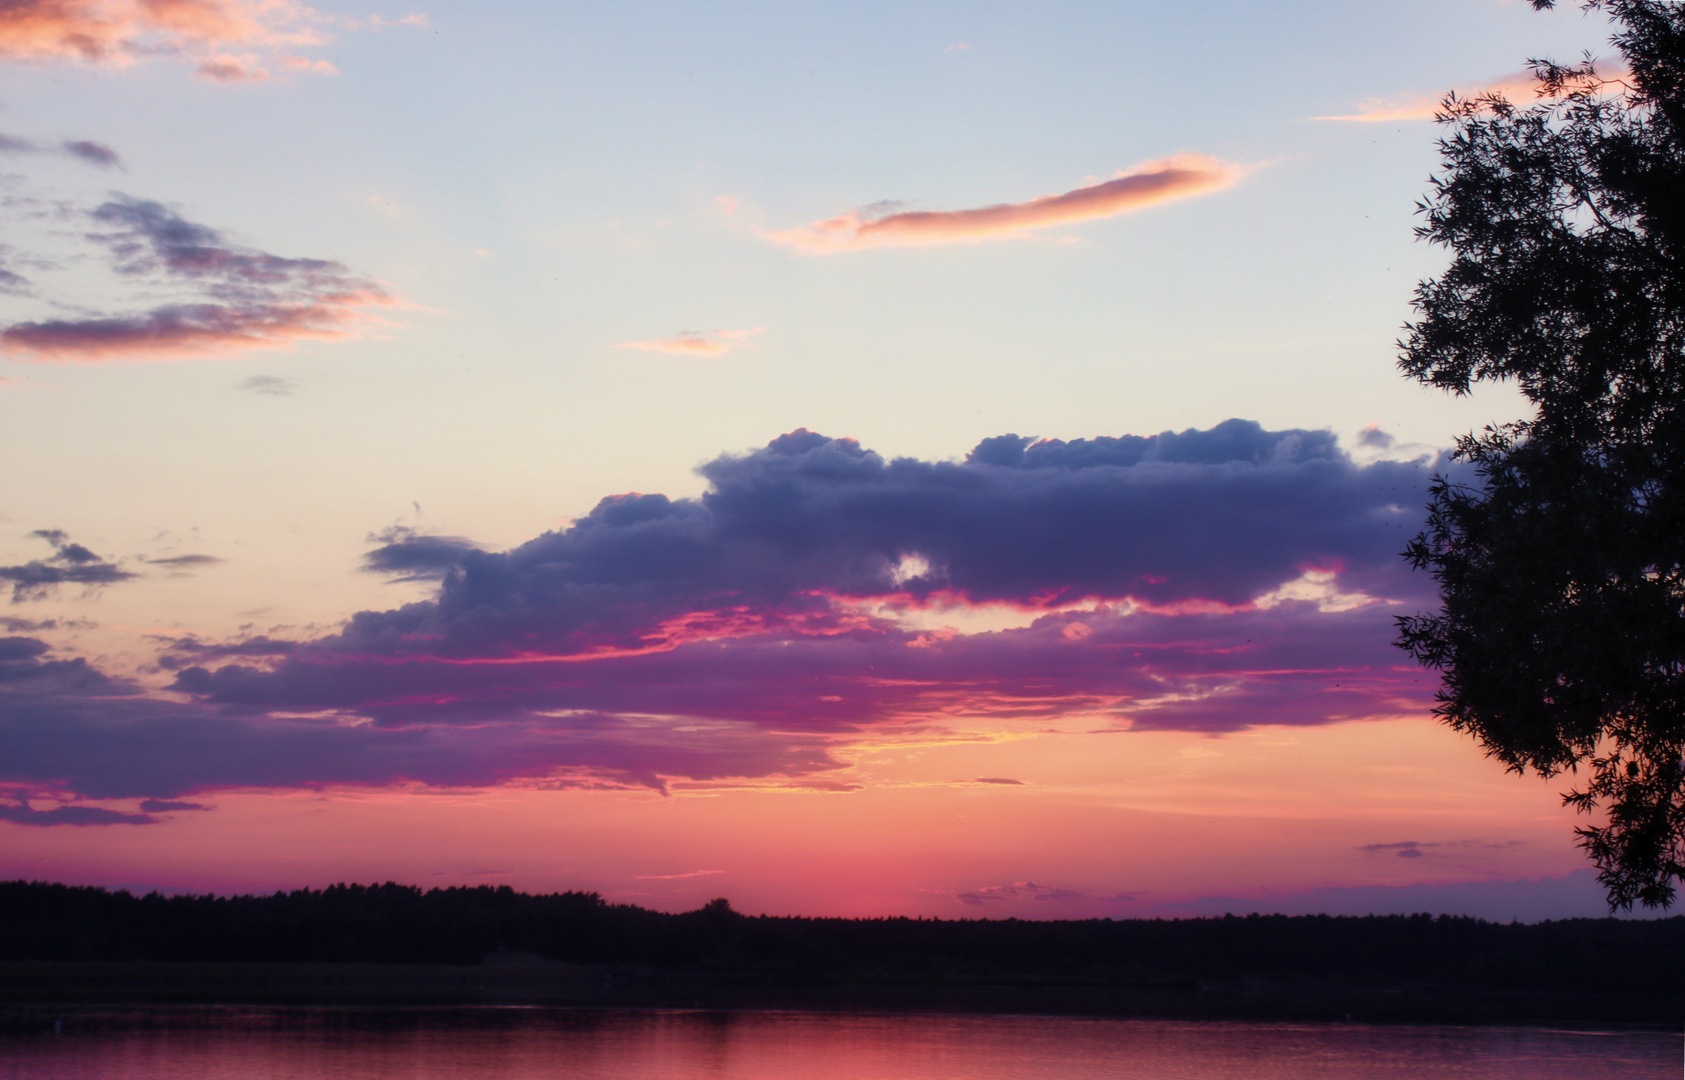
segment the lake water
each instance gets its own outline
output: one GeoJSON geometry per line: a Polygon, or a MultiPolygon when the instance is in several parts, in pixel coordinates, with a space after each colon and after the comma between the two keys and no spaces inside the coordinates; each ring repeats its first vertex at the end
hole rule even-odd
{"type": "Polygon", "coordinates": [[[517,1008],[423,1010],[229,1009],[68,1013],[62,1032],[0,1036],[0,1077],[9,1080],[303,1080],[465,1080],[486,1078],[580,1080],[1015,1080],[1449,1080],[1511,1078],[1515,1080],[1676,1080],[1681,1076],[1682,1036],[1655,1032],[1577,1032],[1515,1028],[1280,1024],[1046,1017],[788,1012],[600,1011],[517,1008]]]}

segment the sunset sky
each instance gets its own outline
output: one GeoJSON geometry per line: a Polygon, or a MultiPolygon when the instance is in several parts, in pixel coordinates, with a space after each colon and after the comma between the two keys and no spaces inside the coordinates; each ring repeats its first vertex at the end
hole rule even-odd
{"type": "Polygon", "coordinates": [[[1531,96],[1525,61],[1610,54],[1602,18],[1496,0],[1409,3],[781,4],[298,3],[294,0],[20,0],[0,6],[0,746],[0,877],[223,893],[375,880],[578,890],[674,911],[725,895],[743,912],[1071,917],[1247,911],[1446,910],[1532,919],[1603,910],[1555,780],[1513,777],[1429,716],[1434,680],[1391,646],[1394,617],[1433,606],[1432,583],[1398,559],[1454,436],[1522,413],[1507,388],[1456,401],[1406,382],[1393,365],[1413,286],[1446,260],[1411,234],[1436,158],[1433,104],[1448,90],[1531,96]]]}

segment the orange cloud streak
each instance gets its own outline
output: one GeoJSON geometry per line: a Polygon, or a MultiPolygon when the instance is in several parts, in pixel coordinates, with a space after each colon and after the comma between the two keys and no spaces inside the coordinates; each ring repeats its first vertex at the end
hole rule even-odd
{"type": "Polygon", "coordinates": [[[1245,171],[1241,166],[1207,156],[1189,154],[1143,163],[1111,180],[1017,204],[1000,204],[967,210],[894,213],[876,217],[857,210],[796,229],[762,234],[766,239],[809,253],[828,253],[872,247],[930,245],[1017,236],[1029,230],[1110,217],[1181,198],[1211,193],[1235,184],[1245,171]]]}
{"type": "Polygon", "coordinates": [[[302,303],[230,304],[187,304],[134,315],[75,321],[65,320],[17,324],[0,332],[0,352],[14,359],[37,362],[153,361],[227,356],[255,350],[283,348],[302,340],[331,340],[357,337],[372,324],[387,325],[361,308],[398,306],[400,301],[372,285],[362,290],[322,294],[302,303]]]}
{"type": "Polygon", "coordinates": [[[750,329],[713,331],[709,332],[683,331],[669,338],[632,341],[617,343],[614,347],[674,355],[695,356],[710,358],[721,356],[737,345],[764,331],[764,327],[755,327],[750,329]]]}
{"type": "MultiPolygon", "coordinates": [[[[1370,98],[1358,105],[1358,111],[1352,114],[1312,117],[1316,120],[1365,123],[1414,121],[1433,119],[1442,109],[1444,100],[1448,93],[1455,93],[1460,99],[1470,100],[1489,95],[1500,95],[1515,104],[1527,104],[1539,98],[1541,83],[1530,69],[1509,74],[1485,83],[1466,83],[1435,94],[1386,98],[1370,98]]],[[[1625,67],[1598,64],[1595,68],[1596,76],[1608,82],[1619,82],[1629,74],[1625,67]]]]}

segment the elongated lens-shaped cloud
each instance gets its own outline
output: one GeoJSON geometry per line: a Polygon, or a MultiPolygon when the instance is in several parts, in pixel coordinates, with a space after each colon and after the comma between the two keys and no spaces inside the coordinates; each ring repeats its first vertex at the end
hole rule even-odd
{"type": "Polygon", "coordinates": [[[1189,154],[1143,163],[1113,179],[1060,194],[1044,196],[1024,202],[953,211],[913,211],[874,216],[868,211],[854,211],[800,228],[763,234],[766,239],[809,253],[828,253],[872,247],[930,245],[1017,236],[1034,229],[1111,217],[1173,200],[1210,193],[1234,185],[1246,171],[1241,166],[1207,156],[1189,154]]]}
{"type": "MultiPolygon", "coordinates": [[[[1491,95],[1499,95],[1517,105],[1529,104],[1539,97],[1542,84],[1532,70],[1522,70],[1482,83],[1465,83],[1434,94],[1368,99],[1360,104],[1355,114],[1312,117],[1316,120],[1367,123],[1431,120],[1441,111],[1447,94],[1454,93],[1459,99],[1472,100],[1491,95]]],[[[1628,75],[1626,67],[1599,62],[1594,67],[1595,77],[1611,83],[1618,83],[1628,75]]]]}
{"type": "Polygon", "coordinates": [[[763,332],[764,328],[755,327],[749,329],[712,331],[708,332],[682,331],[669,338],[642,340],[617,343],[615,347],[668,354],[711,358],[723,355],[732,348],[756,334],[763,332]]]}

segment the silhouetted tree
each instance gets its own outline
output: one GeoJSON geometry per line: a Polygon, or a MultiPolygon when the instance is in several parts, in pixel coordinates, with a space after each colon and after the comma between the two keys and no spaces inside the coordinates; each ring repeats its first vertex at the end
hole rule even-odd
{"type": "Polygon", "coordinates": [[[1583,6],[1608,12],[1626,68],[1534,62],[1542,99],[1523,108],[1493,95],[1444,103],[1443,174],[1434,178],[1418,234],[1454,254],[1450,268],[1416,290],[1417,322],[1407,325],[1400,367],[1417,380],[1462,395],[1481,380],[1513,380],[1535,407],[1530,419],[1459,439],[1455,455],[1474,469],[1472,485],[1435,478],[1426,527],[1405,556],[1438,579],[1444,604],[1438,614],[1400,618],[1400,646],[1443,675],[1437,714],[1515,772],[1579,773],[1565,799],[1595,822],[1575,831],[1600,872],[1612,908],[1671,905],[1685,870],[1685,368],[1685,12],[1677,2],[1593,0],[1583,6]]]}

